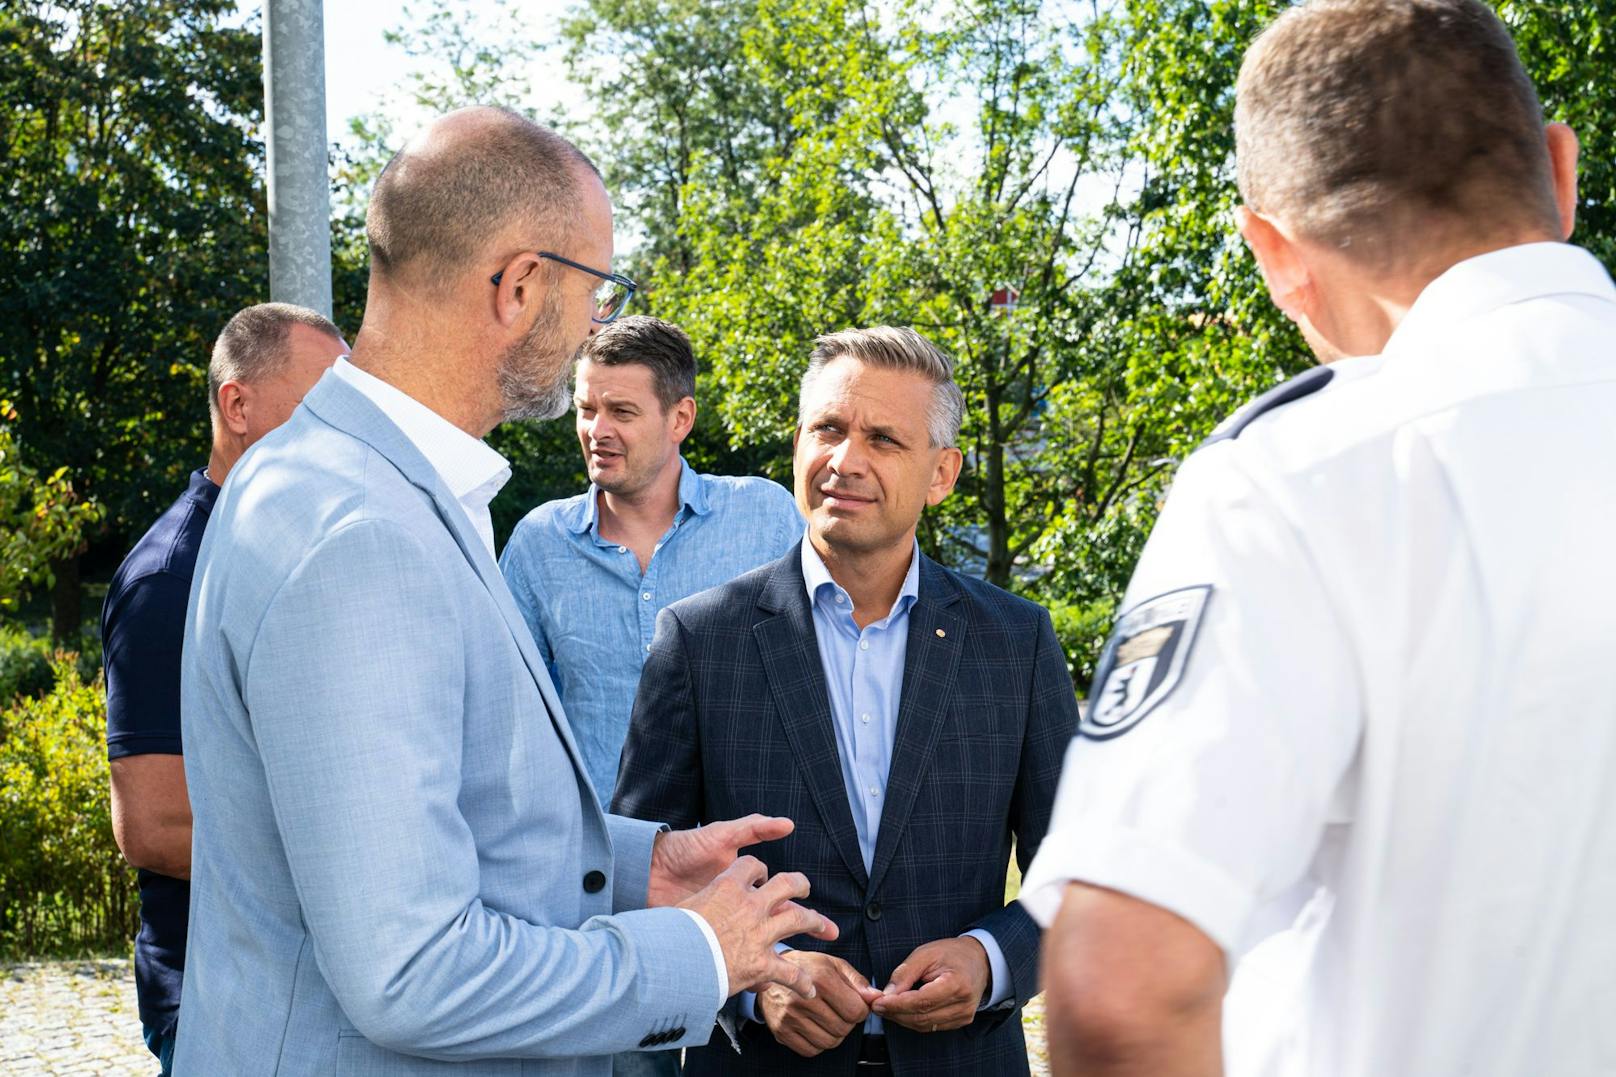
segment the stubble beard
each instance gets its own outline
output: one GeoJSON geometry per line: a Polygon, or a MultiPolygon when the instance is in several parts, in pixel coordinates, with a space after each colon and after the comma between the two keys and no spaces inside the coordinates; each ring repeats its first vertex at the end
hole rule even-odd
{"type": "Polygon", "coordinates": [[[548,303],[524,338],[509,347],[501,358],[498,367],[498,384],[503,411],[503,422],[553,420],[565,414],[571,406],[570,379],[577,353],[583,343],[569,350],[559,334],[559,302],[548,303]]]}

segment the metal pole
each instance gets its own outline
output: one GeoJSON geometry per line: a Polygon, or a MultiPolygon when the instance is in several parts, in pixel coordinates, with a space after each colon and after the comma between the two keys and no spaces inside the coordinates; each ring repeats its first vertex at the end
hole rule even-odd
{"type": "Polygon", "coordinates": [[[332,310],[330,239],[330,191],[326,138],[322,0],[265,0],[263,15],[263,69],[264,73],[271,299],[308,307],[330,317],[332,310]]]}

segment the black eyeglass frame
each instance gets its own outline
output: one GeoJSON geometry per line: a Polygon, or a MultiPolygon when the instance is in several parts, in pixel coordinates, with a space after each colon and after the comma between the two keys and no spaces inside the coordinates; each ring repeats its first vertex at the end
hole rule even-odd
{"type": "MultiPolygon", "coordinates": [[[[597,324],[609,324],[618,318],[628,306],[638,289],[637,282],[621,274],[605,272],[577,262],[551,252],[539,251],[535,254],[538,258],[551,260],[566,266],[586,273],[626,289],[622,302],[605,318],[592,317],[592,321],[597,324]]],[[[492,283],[496,286],[500,284],[503,276],[503,269],[490,278],[492,283]]]]}

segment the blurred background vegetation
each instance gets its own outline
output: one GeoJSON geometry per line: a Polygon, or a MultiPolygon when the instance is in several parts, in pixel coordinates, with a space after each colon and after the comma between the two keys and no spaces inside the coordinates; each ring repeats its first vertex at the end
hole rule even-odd
{"type": "MultiPolygon", "coordinates": [[[[1178,463],[1234,407],[1311,362],[1299,338],[1267,302],[1253,265],[1233,235],[1232,86],[1244,45],[1285,4],[1274,0],[927,0],[899,5],[833,0],[582,0],[549,39],[515,31],[514,6],[495,0],[482,8],[401,8],[391,40],[423,63],[402,94],[428,111],[474,102],[503,104],[562,127],[600,163],[619,208],[620,266],[646,287],[636,307],[682,324],[698,348],[701,416],[687,455],[700,469],[788,478],[796,383],[815,335],[852,324],[911,323],[955,355],[968,404],[959,492],[926,520],[922,543],[937,558],[1048,605],[1080,688],[1086,684],[1118,599],[1178,463]],[[588,96],[588,116],[535,113],[533,86],[565,77],[588,96]]],[[[126,941],[134,896],[108,827],[95,616],[112,569],[206,457],[205,369],[214,334],[237,308],[268,298],[259,27],[230,0],[165,0],[136,4],[0,2],[0,635],[0,952],[126,941]]],[[[1498,2],[1552,118],[1570,121],[1584,141],[1579,241],[1616,267],[1616,2],[1498,2]]],[[[364,313],[364,197],[379,168],[411,132],[382,104],[333,153],[336,320],[351,336],[364,313]]],[[[585,486],[570,422],[502,427],[491,439],[516,470],[494,507],[500,539],[533,504],[585,486]]]]}

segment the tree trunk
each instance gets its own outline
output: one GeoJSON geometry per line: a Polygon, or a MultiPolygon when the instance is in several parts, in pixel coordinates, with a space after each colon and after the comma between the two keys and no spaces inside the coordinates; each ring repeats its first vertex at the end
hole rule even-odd
{"type": "Polygon", "coordinates": [[[1010,527],[1007,519],[1005,459],[1005,449],[1000,421],[998,394],[990,389],[987,395],[988,430],[982,502],[986,517],[988,537],[988,553],[985,573],[987,582],[1008,590],[1011,580],[1010,527]]]}
{"type": "Polygon", "coordinates": [[[76,555],[51,561],[51,567],[54,577],[52,592],[52,617],[51,632],[53,645],[60,648],[76,648],[79,644],[82,621],[83,590],[80,574],[80,555],[76,555]]]}

